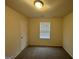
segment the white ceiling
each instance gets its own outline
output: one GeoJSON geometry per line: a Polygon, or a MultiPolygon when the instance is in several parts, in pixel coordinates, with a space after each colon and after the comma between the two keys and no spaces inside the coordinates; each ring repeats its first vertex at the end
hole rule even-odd
{"type": "Polygon", "coordinates": [[[39,9],[37,9],[34,5],[34,0],[6,0],[6,4],[17,11],[23,14],[28,17],[33,18],[45,18],[58,17],[63,17],[71,12],[72,12],[73,8],[73,0],[40,0],[43,1],[44,5],[43,8],[39,9]]]}

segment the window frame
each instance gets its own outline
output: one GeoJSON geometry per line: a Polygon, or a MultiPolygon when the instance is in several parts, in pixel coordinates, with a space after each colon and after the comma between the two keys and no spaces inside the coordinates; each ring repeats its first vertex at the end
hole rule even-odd
{"type": "Polygon", "coordinates": [[[49,25],[49,37],[48,38],[42,37],[41,39],[40,35],[41,36],[40,34],[41,32],[40,31],[42,30],[39,31],[40,33],[39,34],[40,39],[49,40],[50,40],[51,36],[51,23],[49,22],[40,22],[40,29],[41,27],[41,23],[48,23],[49,25]]]}

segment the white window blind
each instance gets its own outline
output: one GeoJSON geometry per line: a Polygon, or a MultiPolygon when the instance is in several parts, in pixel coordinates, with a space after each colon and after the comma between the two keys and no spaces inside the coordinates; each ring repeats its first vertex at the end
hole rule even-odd
{"type": "Polygon", "coordinates": [[[40,38],[46,39],[50,39],[50,22],[40,22],[40,38]]]}

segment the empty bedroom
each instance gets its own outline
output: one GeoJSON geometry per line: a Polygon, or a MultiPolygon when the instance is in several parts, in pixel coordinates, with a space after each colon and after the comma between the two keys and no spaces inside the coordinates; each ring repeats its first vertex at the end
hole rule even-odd
{"type": "Polygon", "coordinates": [[[73,0],[6,0],[5,3],[5,33],[6,31],[5,36],[5,58],[8,59],[73,59],[73,0]]]}

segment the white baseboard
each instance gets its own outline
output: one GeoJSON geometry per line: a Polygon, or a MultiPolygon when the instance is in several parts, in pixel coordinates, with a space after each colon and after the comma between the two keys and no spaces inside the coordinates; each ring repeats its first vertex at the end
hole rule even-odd
{"type": "Polygon", "coordinates": [[[14,57],[12,56],[10,57],[5,57],[5,59],[14,59],[14,57]]]}
{"type": "MultiPolygon", "coordinates": [[[[23,49],[22,50],[18,52],[15,56],[5,56],[5,59],[15,59],[15,57],[19,55],[22,51],[23,49]]],[[[28,45],[25,47],[26,48],[28,45]]]]}
{"type": "Polygon", "coordinates": [[[29,46],[27,45],[26,47],[17,53],[14,57],[15,58],[27,47],[29,46]]]}
{"type": "Polygon", "coordinates": [[[67,51],[69,50],[67,50],[63,47],[66,52],[73,58],[73,56],[67,51]]]}

